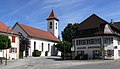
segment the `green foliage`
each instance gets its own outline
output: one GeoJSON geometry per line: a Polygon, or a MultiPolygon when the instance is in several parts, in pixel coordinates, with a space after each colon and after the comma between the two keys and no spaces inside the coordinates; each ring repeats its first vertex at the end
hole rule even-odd
{"type": "Polygon", "coordinates": [[[9,36],[4,35],[0,35],[0,49],[6,49],[11,48],[11,42],[9,38],[7,37],[9,36]]]}
{"type": "Polygon", "coordinates": [[[32,54],[32,56],[37,57],[39,57],[41,55],[41,51],[35,50],[34,50],[32,54]]]}
{"type": "MultiPolygon", "coordinates": [[[[62,37],[63,41],[67,41],[71,43],[72,43],[72,40],[77,28],[78,28],[78,25],[80,24],[76,23],[74,24],[68,24],[64,29],[62,32],[62,37]]],[[[71,44],[71,46],[72,46],[72,45],[71,44]]]]}
{"type": "Polygon", "coordinates": [[[29,39],[24,37],[21,33],[19,33],[20,35],[20,51],[24,51],[28,49],[30,47],[30,43],[29,39]]]}
{"type": "Polygon", "coordinates": [[[76,56],[75,59],[76,60],[88,60],[88,54],[80,54],[76,56]]]}
{"type": "Polygon", "coordinates": [[[57,47],[58,50],[62,52],[66,51],[64,52],[70,52],[71,48],[70,45],[71,47],[71,43],[67,41],[63,41],[59,42],[54,46],[57,47]]]}
{"type": "Polygon", "coordinates": [[[30,46],[30,42],[28,38],[25,38],[19,31],[20,37],[20,51],[21,53],[19,55],[21,59],[23,57],[23,53],[25,50],[25,55],[27,58],[28,54],[28,50],[30,46]]]}

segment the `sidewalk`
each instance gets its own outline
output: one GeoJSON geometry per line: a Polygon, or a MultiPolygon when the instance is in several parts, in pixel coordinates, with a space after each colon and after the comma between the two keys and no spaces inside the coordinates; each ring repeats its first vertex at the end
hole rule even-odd
{"type": "Polygon", "coordinates": [[[60,58],[61,57],[57,57],[52,56],[48,57],[27,57],[23,59],[15,60],[8,60],[8,64],[6,65],[5,66],[5,62],[4,60],[2,65],[0,65],[0,69],[40,69],[38,68],[45,69],[58,69],[67,67],[74,66],[79,65],[77,66],[82,65],[94,64],[103,63],[110,63],[111,61],[115,61],[113,60],[55,60],[60,58]]]}
{"type": "Polygon", "coordinates": [[[3,60],[3,64],[0,64],[0,69],[11,69],[17,67],[22,66],[26,64],[25,61],[25,59],[20,59],[18,60],[8,60],[7,65],[5,65],[5,60],[3,60]]]}

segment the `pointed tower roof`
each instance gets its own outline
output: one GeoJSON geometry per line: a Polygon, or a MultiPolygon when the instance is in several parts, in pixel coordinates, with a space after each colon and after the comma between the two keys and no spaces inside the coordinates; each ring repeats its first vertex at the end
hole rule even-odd
{"type": "Polygon", "coordinates": [[[59,21],[59,20],[56,15],[53,9],[52,9],[51,13],[47,19],[45,20],[49,20],[54,19],[58,21],[59,21]]]}

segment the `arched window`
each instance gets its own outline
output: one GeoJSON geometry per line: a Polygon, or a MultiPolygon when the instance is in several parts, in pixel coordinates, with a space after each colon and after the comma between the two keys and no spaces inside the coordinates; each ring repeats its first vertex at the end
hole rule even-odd
{"type": "Polygon", "coordinates": [[[42,52],[44,48],[44,43],[42,41],[42,52]]]}
{"type": "Polygon", "coordinates": [[[57,22],[56,24],[56,30],[57,28],[57,22]]]}
{"type": "Polygon", "coordinates": [[[50,44],[48,42],[48,51],[50,51],[50,44]]]}
{"type": "Polygon", "coordinates": [[[50,29],[52,29],[52,22],[50,22],[50,29]]]}
{"type": "Polygon", "coordinates": [[[34,51],[36,48],[36,42],[34,42],[34,51]]]}

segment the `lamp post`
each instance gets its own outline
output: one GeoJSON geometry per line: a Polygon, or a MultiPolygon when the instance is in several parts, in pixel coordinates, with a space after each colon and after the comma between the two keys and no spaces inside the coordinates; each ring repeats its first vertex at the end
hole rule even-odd
{"type": "Polygon", "coordinates": [[[6,47],[6,58],[5,65],[7,65],[7,52],[8,42],[9,34],[8,29],[12,26],[8,26],[10,27],[7,27],[7,36],[6,47]]]}

